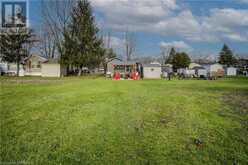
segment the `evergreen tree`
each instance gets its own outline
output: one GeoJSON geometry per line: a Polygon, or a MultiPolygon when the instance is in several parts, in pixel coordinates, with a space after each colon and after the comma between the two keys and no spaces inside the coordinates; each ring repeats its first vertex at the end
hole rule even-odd
{"type": "Polygon", "coordinates": [[[175,70],[180,68],[184,68],[188,67],[191,61],[190,57],[184,52],[180,53],[176,53],[176,55],[174,56],[172,64],[173,64],[173,69],[175,70]]]}
{"type": "Polygon", "coordinates": [[[104,56],[104,51],[102,47],[103,44],[102,39],[98,37],[98,32],[99,30],[96,25],[95,22],[94,16],[92,15],[92,11],[89,0],[79,0],[77,6],[74,7],[72,14],[72,21],[70,25],[69,26],[69,33],[65,39],[65,43],[64,45],[73,49],[65,55],[70,57],[63,57],[62,60],[65,63],[70,63],[79,68],[79,75],[81,75],[81,71],[82,67],[86,67],[91,68],[95,67],[100,64],[103,54],[104,56]],[[70,54],[72,55],[68,55],[68,53],[70,54]]]}
{"type": "Polygon", "coordinates": [[[23,29],[19,29],[16,31],[10,29],[8,32],[2,32],[0,35],[0,43],[1,57],[2,61],[8,62],[11,63],[16,63],[17,65],[17,76],[19,76],[20,64],[23,59],[28,56],[28,51],[27,49],[28,45],[32,43],[31,37],[33,36],[32,31],[32,30],[23,29]]]}
{"type": "Polygon", "coordinates": [[[225,65],[230,66],[236,63],[237,60],[236,59],[233,54],[233,53],[225,43],[219,55],[219,63],[225,65]]]}
{"type": "Polygon", "coordinates": [[[169,54],[168,58],[166,59],[165,64],[172,64],[173,62],[173,58],[175,57],[176,53],[175,49],[176,48],[172,47],[169,54]]]}

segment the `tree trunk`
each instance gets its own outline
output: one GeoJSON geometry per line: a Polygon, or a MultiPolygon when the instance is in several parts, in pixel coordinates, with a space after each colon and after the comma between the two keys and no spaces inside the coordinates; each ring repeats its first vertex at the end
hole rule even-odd
{"type": "Polygon", "coordinates": [[[104,75],[108,74],[107,73],[107,64],[104,64],[104,75]]]}
{"type": "Polygon", "coordinates": [[[78,76],[81,76],[82,70],[81,66],[80,68],[79,66],[78,76]]]}
{"type": "Polygon", "coordinates": [[[17,76],[19,77],[20,66],[20,62],[18,60],[17,62],[17,76]]]}

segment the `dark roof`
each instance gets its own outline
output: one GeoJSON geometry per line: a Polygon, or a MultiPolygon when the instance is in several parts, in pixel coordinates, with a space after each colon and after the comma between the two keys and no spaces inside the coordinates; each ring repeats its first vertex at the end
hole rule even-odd
{"type": "Polygon", "coordinates": [[[47,61],[48,59],[45,57],[35,54],[32,54],[30,55],[23,60],[25,61],[29,59],[34,56],[38,57],[43,60],[43,62],[47,61]]]}

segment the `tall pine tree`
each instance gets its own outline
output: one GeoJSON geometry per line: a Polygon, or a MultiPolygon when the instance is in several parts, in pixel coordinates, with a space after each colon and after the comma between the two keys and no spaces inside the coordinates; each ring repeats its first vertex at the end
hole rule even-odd
{"type": "Polygon", "coordinates": [[[219,55],[219,63],[225,65],[230,66],[236,63],[236,59],[233,54],[232,50],[230,49],[229,48],[225,43],[219,55]]]}
{"type": "Polygon", "coordinates": [[[88,0],[79,0],[77,5],[74,8],[72,14],[72,21],[70,25],[69,26],[69,34],[66,36],[68,37],[65,41],[65,45],[70,46],[68,47],[73,47],[73,50],[70,52],[71,54],[69,58],[64,61],[66,61],[70,60],[70,64],[71,63],[79,69],[79,75],[81,75],[81,71],[82,67],[86,67],[91,68],[97,67],[100,63],[103,55],[104,55],[104,51],[102,47],[103,43],[101,38],[97,35],[99,30],[96,25],[95,22],[90,3],[88,0]]]}
{"type": "Polygon", "coordinates": [[[16,63],[17,65],[17,76],[19,76],[20,64],[23,59],[28,56],[28,51],[27,49],[28,45],[32,43],[31,37],[33,36],[32,31],[33,30],[21,29],[17,29],[17,31],[11,30],[11,29],[7,32],[1,32],[0,35],[0,48],[1,52],[0,53],[2,61],[8,62],[11,63],[16,63]]]}

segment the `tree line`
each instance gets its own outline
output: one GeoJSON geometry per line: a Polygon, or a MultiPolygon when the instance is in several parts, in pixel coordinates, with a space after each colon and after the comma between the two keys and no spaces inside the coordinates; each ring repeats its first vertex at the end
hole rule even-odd
{"type": "MultiPolygon", "coordinates": [[[[171,64],[173,65],[173,69],[176,70],[180,68],[187,68],[191,62],[191,60],[188,54],[184,52],[176,52],[175,48],[173,47],[172,47],[169,52],[168,56],[165,59],[164,63],[167,64],[171,64]]],[[[232,66],[236,64],[238,60],[237,60],[232,51],[225,43],[219,54],[218,60],[218,64],[219,63],[226,66],[232,66]]]]}

